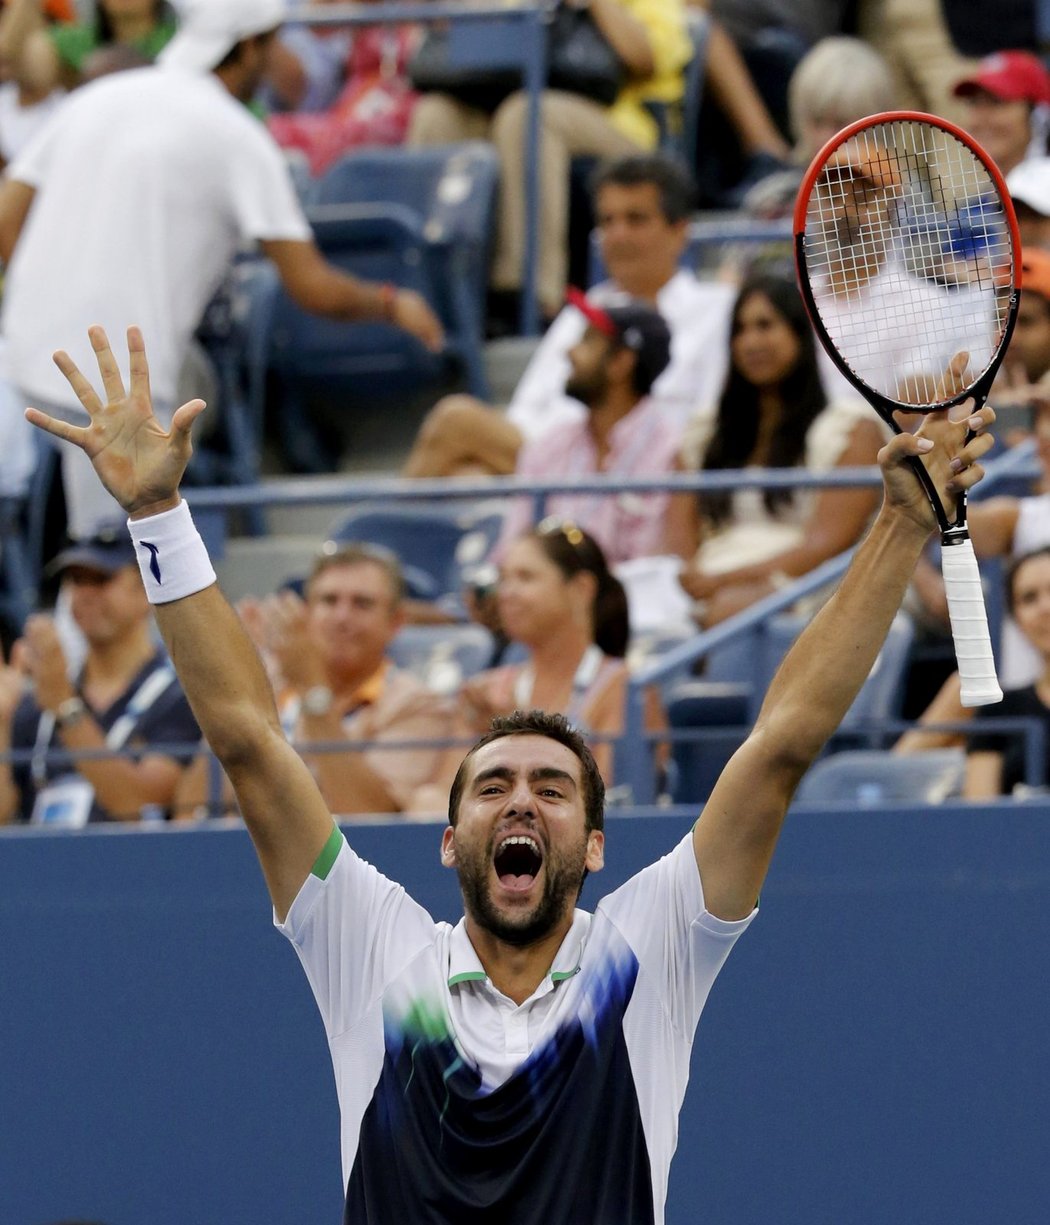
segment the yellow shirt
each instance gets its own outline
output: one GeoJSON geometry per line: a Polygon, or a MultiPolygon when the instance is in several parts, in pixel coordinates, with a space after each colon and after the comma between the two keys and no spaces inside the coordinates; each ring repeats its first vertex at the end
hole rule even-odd
{"type": "Polygon", "coordinates": [[[693,50],[687,27],[685,8],[681,0],[618,0],[647,30],[654,62],[653,76],[643,79],[632,79],[622,90],[608,112],[610,121],[626,136],[645,149],[655,149],[659,136],[658,125],[642,103],[649,101],[672,103],[681,99],[684,92],[683,70],[692,57],[693,50]]]}

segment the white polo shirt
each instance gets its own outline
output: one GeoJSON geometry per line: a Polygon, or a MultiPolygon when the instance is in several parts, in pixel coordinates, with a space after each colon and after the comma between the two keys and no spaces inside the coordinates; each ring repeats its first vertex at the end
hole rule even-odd
{"type": "Polygon", "coordinates": [[[43,402],[77,407],[77,400],[50,358],[55,349],[65,348],[90,379],[97,368],[85,333],[90,324],[103,324],[127,378],[123,336],[128,325],[140,325],[147,343],[154,400],[171,405],[175,402],[177,377],[191,336],[241,244],[257,240],[308,240],[311,236],[283,157],[263,125],[211,74],[152,67],[115,74],[75,91],[12,165],[7,176],[36,190],[6,276],[0,325],[7,341],[9,376],[17,386],[43,402]]]}
{"type": "Polygon", "coordinates": [[[693,1033],[712,984],[741,931],[752,921],[724,922],[706,912],[690,834],[674,850],[601,901],[594,914],[578,910],[548,974],[531,997],[519,1006],[491,985],[464,928],[435,921],[402,890],[354,854],[337,830],[279,928],[293,943],[309,978],[329,1039],[339,1097],[347,1224],[538,1225],[659,1225],[663,1220],[668,1174],[687,1082],[693,1033]]]}

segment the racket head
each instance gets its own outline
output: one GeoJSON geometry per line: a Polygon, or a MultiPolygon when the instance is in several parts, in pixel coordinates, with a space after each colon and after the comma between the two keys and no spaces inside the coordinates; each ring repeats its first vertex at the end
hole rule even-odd
{"type": "Polygon", "coordinates": [[[970,397],[983,405],[1009,342],[1020,301],[1021,251],[1016,218],[1002,174],[985,151],[959,126],[922,112],[896,111],[876,114],[846,126],[822,147],[806,172],[797,197],[793,223],[798,281],[817,335],[842,373],[895,429],[892,413],[941,411],[970,397]],[[951,360],[962,351],[970,355],[964,372],[946,378],[951,360]]]}

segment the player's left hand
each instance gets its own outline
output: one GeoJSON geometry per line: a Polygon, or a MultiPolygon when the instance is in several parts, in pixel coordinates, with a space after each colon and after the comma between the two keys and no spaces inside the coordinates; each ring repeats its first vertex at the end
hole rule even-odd
{"type": "Polygon", "coordinates": [[[937,527],[937,521],[925,494],[907,463],[910,457],[917,457],[926,468],[941,498],[941,502],[949,521],[954,520],[957,494],[969,490],[984,477],[984,469],[978,461],[993,447],[994,440],[988,429],[995,420],[994,410],[987,405],[976,413],[971,399],[944,412],[926,414],[915,433],[897,435],[880,450],[878,457],[884,480],[887,505],[903,512],[928,533],[937,527]]]}
{"type": "Polygon", "coordinates": [[[97,361],[106,399],[105,403],[65,351],[57,352],[53,358],[90,417],[88,426],[77,426],[51,417],[37,409],[28,407],[25,416],[30,423],[85,450],[104,486],[130,516],[158,513],[178,504],[178,486],[192,451],[190,435],[193,422],[205,407],[204,400],[192,400],[175,411],[170,430],[165,430],[153,413],[145,348],[140,329],[131,326],[127,333],[130,367],[130,392],[126,390],[104,329],[92,326],[88,333],[97,361]]]}

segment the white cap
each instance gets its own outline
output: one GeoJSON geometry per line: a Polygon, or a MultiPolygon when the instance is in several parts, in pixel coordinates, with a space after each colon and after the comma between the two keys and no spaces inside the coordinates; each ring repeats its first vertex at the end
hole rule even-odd
{"type": "Polygon", "coordinates": [[[1043,216],[1050,216],[1050,157],[1035,157],[1024,160],[1006,176],[1007,187],[1013,200],[1026,205],[1043,216]]]}
{"type": "Polygon", "coordinates": [[[217,67],[238,42],[277,28],[285,21],[287,9],[286,0],[182,0],[179,6],[180,17],[177,32],[158,57],[158,63],[164,66],[202,72],[208,72],[217,67]]]}

